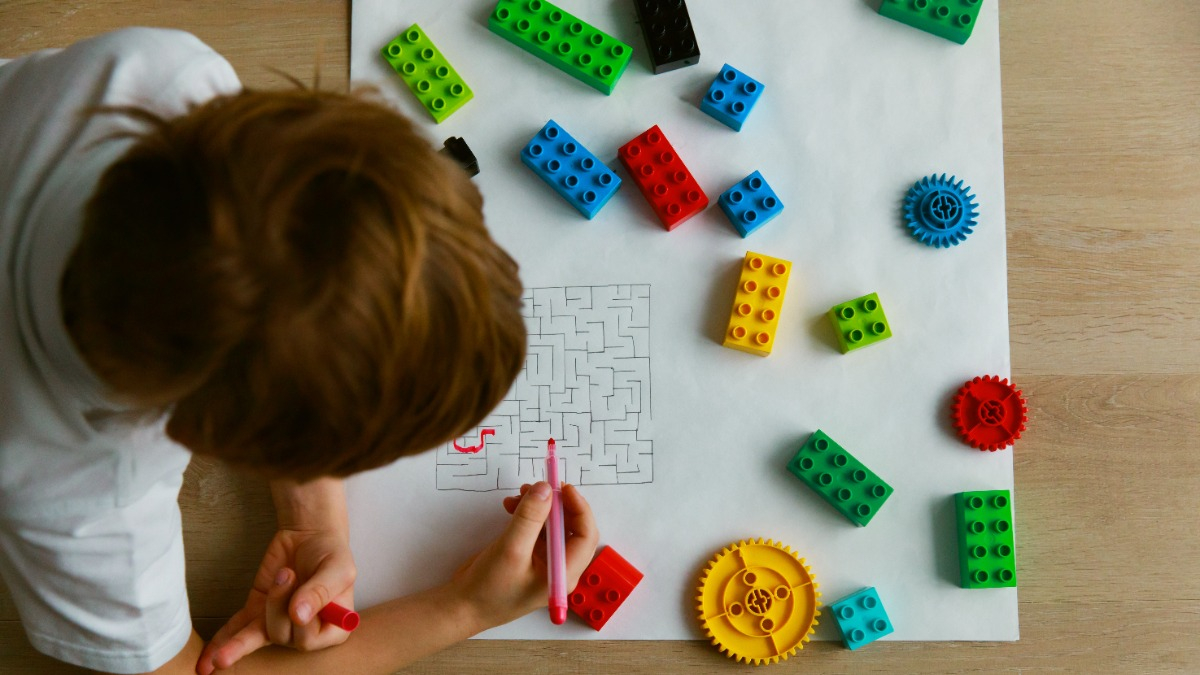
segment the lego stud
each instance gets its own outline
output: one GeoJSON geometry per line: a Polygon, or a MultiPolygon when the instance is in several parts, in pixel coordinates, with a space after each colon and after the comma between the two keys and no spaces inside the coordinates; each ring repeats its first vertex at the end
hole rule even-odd
{"type": "Polygon", "coordinates": [[[877,499],[883,498],[886,494],[886,489],[881,485],[874,485],[870,490],[870,496],[871,496],[877,499]]]}
{"type": "Polygon", "coordinates": [[[881,619],[876,619],[872,624],[873,630],[877,632],[883,632],[888,628],[888,624],[885,620],[881,619]]]}
{"type": "Polygon", "coordinates": [[[853,496],[850,490],[846,488],[840,488],[836,493],[836,498],[840,501],[848,501],[853,496]]]}
{"type": "Polygon", "coordinates": [[[777,300],[782,294],[782,290],[777,286],[771,286],[767,288],[766,293],[769,298],[773,300],[777,300]]]}
{"type": "Polygon", "coordinates": [[[406,62],[400,66],[401,72],[406,75],[414,75],[416,72],[416,66],[411,62],[406,62]]]}
{"type": "Polygon", "coordinates": [[[557,24],[563,20],[563,16],[562,12],[558,10],[555,10],[550,12],[547,16],[550,23],[557,24]]]}
{"type": "Polygon", "coordinates": [[[968,28],[972,22],[972,17],[968,14],[963,14],[958,17],[957,22],[960,26],[964,28],[968,28]]]}
{"type": "Polygon", "coordinates": [[[847,333],[847,338],[850,342],[855,343],[861,342],[864,337],[864,333],[859,329],[854,329],[847,333]]]}
{"type": "Polygon", "coordinates": [[[586,582],[588,586],[595,586],[599,584],[601,580],[600,576],[595,573],[590,573],[586,578],[586,582]]]}
{"type": "Polygon", "coordinates": [[[770,309],[764,309],[760,315],[762,320],[766,322],[771,322],[775,320],[777,315],[775,311],[770,309]]]}
{"type": "Polygon", "coordinates": [[[393,59],[398,58],[403,52],[403,48],[399,45],[394,42],[389,44],[387,48],[389,57],[393,59]]]}
{"type": "Polygon", "coordinates": [[[728,201],[734,204],[739,204],[743,201],[743,196],[741,192],[737,190],[732,190],[728,195],[728,201]]]}
{"type": "Polygon", "coordinates": [[[829,442],[825,439],[822,438],[817,440],[814,444],[815,449],[820,452],[825,451],[829,446],[829,442]]]}
{"type": "Polygon", "coordinates": [[[771,210],[777,207],[779,201],[774,197],[768,196],[760,201],[761,207],[765,210],[771,210]]]}
{"type": "Polygon", "coordinates": [[[817,478],[818,483],[824,486],[829,486],[834,481],[831,475],[827,473],[821,473],[817,478]]]}
{"type": "Polygon", "coordinates": [[[776,276],[784,276],[787,272],[787,265],[783,263],[776,263],[772,268],[772,273],[776,276]]]}
{"type": "Polygon", "coordinates": [[[737,74],[731,69],[725,69],[721,74],[721,78],[726,82],[732,84],[737,78],[737,74]]]}
{"type": "MultiPolygon", "coordinates": [[[[681,184],[686,182],[688,176],[687,172],[675,170],[677,171],[672,172],[671,177],[672,182],[676,184],[681,184]]],[[[663,161],[671,161],[669,158],[663,161]]]]}
{"type": "Polygon", "coordinates": [[[621,599],[621,595],[619,591],[615,589],[607,589],[603,594],[603,598],[606,602],[613,603],[617,602],[621,599]]]}
{"type": "Polygon", "coordinates": [[[758,86],[755,82],[749,81],[743,85],[742,89],[744,93],[748,96],[752,96],[758,92],[758,86]]]}
{"type": "Polygon", "coordinates": [[[457,98],[462,97],[465,93],[465,87],[460,83],[455,83],[450,86],[449,91],[451,95],[457,98]]]}
{"type": "Polygon", "coordinates": [[[875,322],[871,324],[870,328],[873,334],[880,335],[884,333],[886,329],[886,325],[882,322],[875,322]]]}
{"type": "Polygon", "coordinates": [[[506,21],[510,18],[510,13],[508,9],[504,8],[497,8],[495,13],[495,17],[500,21],[506,21]]]}
{"type": "Polygon", "coordinates": [[[864,518],[870,515],[872,511],[871,507],[866,504],[861,504],[856,507],[856,512],[859,516],[864,518]]]}
{"type": "Polygon", "coordinates": [[[732,104],[731,109],[735,115],[740,115],[745,112],[746,107],[743,101],[737,101],[732,104]]]}
{"type": "Polygon", "coordinates": [[[759,270],[763,267],[764,263],[761,257],[755,256],[749,258],[747,263],[750,268],[755,271],[759,270]]]}
{"type": "Polygon", "coordinates": [[[972,557],[979,559],[986,557],[987,553],[986,547],[980,546],[974,546],[971,550],[972,557]]]}
{"type": "Polygon", "coordinates": [[[563,154],[568,155],[572,155],[576,153],[579,147],[574,143],[568,142],[562,146],[562,150],[563,154]]]}
{"type": "Polygon", "coordinates": [[[584,203],[591,204],[595,203],[598,197],[595,191],[588,190],[584,192],[582,196],[582,200],[584,203]]]}
{"type": "Polygon", "coordinates": [[[420,93],[425,94],[429,93],[432,87],[431,83],[427,80],[424,79],[417,82],[417,88],[420,93]]]}
{"type": "Polygon", "coordinates": [[[995,495],[992,500],[993,507],[997,509],[1005,509],[1008,505],[1008,499],[1003,495],[995,495]]]}
{"type": "Polygon", "coordinates": [[[838,313],[842,320],[849,320],[853,318],[856,313],[852,307],[846,306],[841,309],[838,313]]]}
{"type": "Polygon", "coordinates": [[[1012,571],[1007,569],[1001,569],[997,574],[999,578],[1002,582],[1008,583],[1013,581],[1014,575],[1012,571]]]}
{"type": "Polygon", "coordinates": [[[1003,558],[1009,557],[1012,553],[1011,547],[1005,544],[1001,544],[996,547],[996,555],[1003,558]]]}
{"type": "Polygon", "coordinates": [[[757,334],[755,338],[756,342],[761,346],[766,346],[770,342],[771,338],[770,334],[764,331],[757,334]]]}
{"type": "Polygon", "coordinates": [[[980,509],[983,505],[983,499],[977,495],[969,498],[967,502],[969,508],[974,509],[980,509]]]}
{"type": "Polygon", "coordinates": [[[986,571],[980,570],[976,570],[971,576],[974,582],[978,584],[982,584],[987,583],[990,577],[986,571]]]}
{"type": "Polygon", "coordinates": [[[814,465],[813,459],[806,457],[801,459],[798,463],[799,467],[804,471],[807,471],[812,469],[814,465]]]}
{"type": "Polygon", "coordinates": [[[864,311],[868,313],[874,313],[878,308],[878,302],[873,299],[867,299],[863,304],[864,311]]]}
{"type": "Polygon", "coordinates": [[[739,340],[744,339],[747,333],[747,331],[744,327],[740,326],[736,326],[730,331],[732,338],[739,340]]]}
{"type": "Polygon", "coordinates": [[[709,97],[713,102],[718,104],[723,102],[725,98],[725,93],[720,90],[715,89],[710,92],[709,97]]]}
{"type": "Polygon", "coordinates": [[[662,138],[661,134],[657,131],[648,131],[645,137],[645,141],[649,144],[657,144],[661,142],[662,138]]]}
{"type": "Polygon", "coordinates": [[[603,621],[605,617],[605,613],[601,610],[597,608],[594,608],[589,611],[589,618],[594,622],[599,622],[603,621]]]}
{"type": "Polygon", "coordinates": [[[935,11],[937,17],[943,19],[949,16],[950,11],[948,7],[944,6],[938,6],[935,11]]]}
{"type": "Polygon", "coordinates": [[[865,470],[860,468],[861,469],[856,469],[851,473],[852,480],[857,483],[861,483],[865,481],[867,477],[865,470]]]}
{"type": "Polygon", "coordinates": [[[842,468],[846,466],[848,462],[847,455],[839,453],[834,456],[833,461],[836,467],[842,468]]]}
{"type": "Polygon", "coordinates": [[[528,20],[522,19],[516,25],[519,32],[526,32],[530,30],[532,26],[528,20]]]}
{"type": "Polygon", "coordinates": [[[428,62],[434,59],[437,53],[432,49],[427,47],[419,51],[419,58],[424,61],[428,62]]]}
{"type": "Polygon", "coordinates": [[[659,183],[654,186],[652,190],[657,197],[661,197],[665,196],[667,192],[667,188],[665,184],[659,183]]]}
{"type": "Polygon", "coordinates": [[[606,187],[612,184],[614,179],[614,175],[610,173],[605,173],[600,175],[597,179],[601,186],[606,187]]]}
{"type": "Polygon", "coordinates": [[[865,639],[865,633],[860,629],[855,628],[851,630],[850,635],[852,642],[859,642],[865,639]]]}
{"type": "Polygon", "coordinates": [[[685,198],[689,203],[695,203],[701,200],[701,193],[696,190],[691,190],[686,193],[685,198]]]}
{"type": "Polygon", "coordinates": [[[666,207],[666,213],[673,217],[678,216],[682,211],[682,207],[678,204],[672,203],[666,207]]]}
{"type": "Polygon", "coordinates": [[[541,44],[546,44],[550,42],[552,38],[551,34],[547,31],[542,31],[538,32],[534,39],[541,44]]]}
{"type": "Polygon", "coordinates": [[[1008,521],[1004,520],[997,520],[994,525],[996,531],[1000,533],[1007,533],[1010,528],[1008,521]]]}
{"type": "Polygon", "coordinates": [[[445,109],[447,105],[445,99],[440,97],[433,99],[430,103],[430,108],[434,110],[439,112],[445,109]]]}
{"type": "Polygon", "coordinates": [[[659,162],[663,164],[667,164],[672,163],[675,159],[675,155],[670,151],[665,151],[660,154],[658,158],[659,162]]]}
{"type": "Polygon", "coordinates": [[[838,612],[840,617],[844,620],[852,619],[855,613],[852,607],[847,605],[840,608],[838,612]]]}
{"type": "Polygon", "coordinates": [[[561,56],[565,56],[569,55],[572,50],[572,46],[568,42],[564,41],[558,44],[556,50],[561,56]]]}
{"type": "Polygon", "coordinates": [[[982,522],[976,521],[972,521],[968,526],[969,531],[973,534],[978,535],[983,533],[986,528],[982,522]]]}
{"type": "Polygon", "coordinates": [[[552,173],[557,173],[561,167],[561,163],[556,159],[552,159],[546,164],[546,168],[547,172],[552,173]]]}
{"type": "Polygon", "coordinates": [[[758,283],[751,279],[748,279],[743,285],[743,290],[747,293],[754,293],[758,288],[758,283]]]}
{"type": "Polygon", "coordinates": [[[742,219],[746,224],[752,224],[757,221],[758,217],[756,212],[752,210],[748,210],[743,214],[742,219]]]}
{"type": "Polygon", "coordinates": [[[565,177],[563,182],[566,187],[572,189],[578,186],[579,180],[577,176],[573,175],[569,175],[565,177]]]}
{"type": "MultiPolygon", "coordinates": [[[[531,12],[536,13],[541,11],[543,7],[541,0],[530,0],[527,5],[527,9],[531,12]]],[[[926,0],[918,0],[920,3],[926,0]]]]}
{"type": "Polygon", "coordinates": [[[877,606],[878,602],[875,597],[866,596],[862,598],[862,604],[865,608],[869,610],[873,609],[877,606]]]}
{"type": "Polygon", "coordinates": [[[411,43],[415,43],[419,41],[421,37],[420,31],[414,28],[408,31],[404,34],[404,38],[407,42],[411,43]]]}

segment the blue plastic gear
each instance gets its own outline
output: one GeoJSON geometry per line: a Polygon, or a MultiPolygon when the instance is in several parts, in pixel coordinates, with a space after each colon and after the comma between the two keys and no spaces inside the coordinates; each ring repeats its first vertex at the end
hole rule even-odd
{"type": "Polygon", "coordinates": [[[940,248],[958,244],[967,238],[977,223],[978,207],[974,197],[970,192],[970,186],[964,186],[964,182],[952,176],[947,180],[946,173],[939,176],[934,174],[915,183],[906,196],[904,210],[906,224],[914,236],[927,245],[940,248]]]}

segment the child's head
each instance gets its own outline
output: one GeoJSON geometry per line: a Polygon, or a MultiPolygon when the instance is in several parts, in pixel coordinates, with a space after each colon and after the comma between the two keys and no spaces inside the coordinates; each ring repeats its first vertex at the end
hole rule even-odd
{"type": "Polygon", "coordinates": [[[478,423],[504,395],[524,361],[525,339],[517,265],[491,238],[483,225],[481,195],[460,168],[437,154],[403,117],[366,97],[300,91],[246,92],[212,101],[179,118],[163,121],[141,113],[150,130],[104,174],[86,210],[82,237],[68,264],[62,286],[64,320],[85,361],[118,396],[147,408],[169,407],[168,435],[190,449],[275,474],[304,478],[325,474],[343,475],[381,465],[448,440],[478,423]]]}

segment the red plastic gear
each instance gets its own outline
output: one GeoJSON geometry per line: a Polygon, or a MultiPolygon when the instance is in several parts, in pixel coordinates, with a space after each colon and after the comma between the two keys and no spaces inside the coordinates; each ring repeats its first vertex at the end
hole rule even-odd
{"type": "Polygon", "coordinates": [[[953,399],[952,412],[954,423],[964,442],[980,450],[996,451],[1005,448],[1018,439],[1026,428],[1027,416],[1026,402],[1021,392],[1005,379],[989,375],[975,378],[965,383],[953,399]]]}

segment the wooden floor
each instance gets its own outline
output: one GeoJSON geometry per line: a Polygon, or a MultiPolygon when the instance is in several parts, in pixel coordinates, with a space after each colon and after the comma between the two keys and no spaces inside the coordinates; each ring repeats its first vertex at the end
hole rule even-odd
{"type": "MultiPolygon", "coordinates": [[[[881,643],[853,654],[832,643],[815,644],[771,672],[936,672],[1023,671],[1200,673],[1200,209],[1200,3],[1190,0],[1004,0],[1001,7],[1011,333],[1015,380],[1028,396],[1032,421],[1016,452],[1022,640],[1014,644],[881,643]]],[[[189,29],[226,56],[251,87],[283,84],[267,67],[282,67],[305,79],[318,53],[325,83],[345,84],[348,64],[348,4],[343,0],[188,2],[181,0],[0,0],[0,58],[62,44],[129,23],[189,29]]],[[[202,634],[208,634],[241,604],[274,521],[264,486],[198,460],[189,471],[183,497],[192,609],[202,634]]],[[[452,649],[411,667],[410,672],[598,673],[649,674],[733,668],[704,642],[506,643],[476,641],[452,649]]],[[[0,673],[70,672],[33,651],[24,638],[11,599],[0,592],[0,673]]]]}

